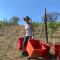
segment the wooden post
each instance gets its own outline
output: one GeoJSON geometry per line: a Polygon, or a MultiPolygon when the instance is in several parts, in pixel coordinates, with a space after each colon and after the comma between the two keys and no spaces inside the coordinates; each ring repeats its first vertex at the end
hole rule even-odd
{"type": "Polygon", "coordinates": [[[45,9],[45,20],[44,18],[45,27],[46,37],[46,41],[48,44],[48,35],[47,24],[47,20],[46,11],[46,7],[45,9]]]}

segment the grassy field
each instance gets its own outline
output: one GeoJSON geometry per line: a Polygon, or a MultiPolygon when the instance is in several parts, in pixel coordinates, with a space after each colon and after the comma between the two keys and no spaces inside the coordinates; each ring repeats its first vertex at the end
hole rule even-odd
{"type": "MultiPolygon", "coordinates": [[[[21,58],[19,55],[19,50],[17,48],[17,40],[19,36],[22,37],[24,35],[22,34],[24,31],[24,27],[22,26],[10,26],[6,28],[5,28],[2,33],[4,35],[0,35],[0,60],[26,60],[27,58],[28,57],[24,58],[21,58]]],[[[55,32],[55,35],[53,39],[51,38],[49,38],[50,43],[51,42],[54,42],[55,39],[58,43],[60,41],[60,30],[59,30],[55,32]],[[55,37],[57,35],[59,38],[55,37]]],[[[34,35],[36,35],[35,38],[43,41],[47,41],[45,40],[45,36],[44,39],[42,36],[41,39],[39,35],[38,37],[36,36],[40,34],[39,33],[39,32],[34,35]]],[[[43,33],[42,35],[44,35],[43,33]]]]}

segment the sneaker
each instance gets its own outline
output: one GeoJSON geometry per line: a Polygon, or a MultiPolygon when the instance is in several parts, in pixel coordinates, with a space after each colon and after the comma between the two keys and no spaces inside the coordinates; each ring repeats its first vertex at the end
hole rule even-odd
{"type": "Polygon", "coordinates": [[[20,51],[20,54],[19,54],[21,58],[23,54],[22,55],[23,51],[20,51]]]}
{"type": "Polygon", "coordinates": [[[21,52],[20,55],[21,57],[25,57],[28,56],[28,53],[25,51],[21,52]]]}

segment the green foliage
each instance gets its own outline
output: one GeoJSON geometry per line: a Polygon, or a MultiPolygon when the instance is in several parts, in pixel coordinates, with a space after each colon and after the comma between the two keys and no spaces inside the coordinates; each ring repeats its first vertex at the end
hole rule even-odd
{"type": "Polygon", "coordinates": [[[60,22],[57,22],[58,27],[60,27],[60,22]]]}
{"type": "Polygon", "coordinates": [[[58,28],[58,23],[56,22],[49,22],[48,26],[50,26],[48,27],[54,30],[58,28]]]}
{"type": "Polygon", "coordinates": [[[51,30],[50,36],[53,37],[53,33],[57,30],[57,27],[58,29],[60,24],[59,23],[55,21],[56,22],[50,21],[48,24],[49,29],[51,29],[50,32],[51,30]]]}
{"type": "Polygon", "coordinates": [[[40,25],[40,23],[34,22],[32,22],[32,24],[34,32],[36,32],[40,25]]]}
{"type": "Polygon", "coordinates": [[[42,23],[33,22],[32,24],[34,28],[36,28],[40,26],[41,24],[42,23]]]}
{"type": "Polygon", "coordinates": [[[15,16],[13,17],[8,21],[7,18],[4,18],[4,20],[0,20],[0,28],[4,28],[5,26],[14,25],[18,24],[19,18],[15,16]]]}
{"type": "Polygon", "coordinates": [[[3,19],[5,20],[0,20],[0,28],[2,29],[3,28],[4,29],[7,25],[8,27],[8,22],[6,18],[3,19]]]}
{"type": "Polygon", "coordinates": [[[8,24],[8,23],[7,19],[2,20],[0,22],[0,26],[2,27],[3,26],[7,26],[8,24]]]}
{"type": "MultiPolygon", "coordinates": [[[[48,26],[51,30],[51,37],[52,35],[55,31],[56,31],[58,27],[58,23],[57,22],[58,18],[60,15],[60,13],[56,13],[54,12],[52,13],[46,13],[47,20],[48,22],[48,26]]],[[[45,14],[43,17],[43,21],[45,18],[45,14]]]]}
{"type": "Polygon", "coordinates": [[[20,18],[15,16],[13,17],[9,20],[9,24],[11,25],[15,25],[18,24],[19,19],[20,18]]]}

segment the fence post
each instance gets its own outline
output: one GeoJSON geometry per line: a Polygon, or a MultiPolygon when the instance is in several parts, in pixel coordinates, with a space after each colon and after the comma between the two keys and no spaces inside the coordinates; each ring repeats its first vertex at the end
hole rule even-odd
{"type": "Polygon", "coordinates": [[[48,44],[48,37],[47,26],[47,20],[46,11],[46,7],[45,9],[45,20],[44,18],[45,27],[46,37],[46,41],[48,44]]]}

